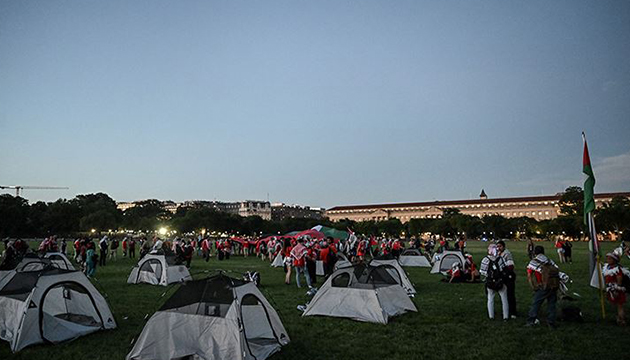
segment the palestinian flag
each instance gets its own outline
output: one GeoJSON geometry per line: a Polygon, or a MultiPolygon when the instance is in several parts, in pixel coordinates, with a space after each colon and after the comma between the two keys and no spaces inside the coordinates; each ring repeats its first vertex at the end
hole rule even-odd
{"type": "Polygon", "coordinates": [[[589,265],[591,277],[590,285],[597,288],[601,288],[603,284],[600,267],[597,259],[599,248],[593,214],[595,209],[594,192],[595,179],[592,168],[587,144],[585,134],[582,132],[584,146],[583,157],[583,172],[586,176],[584,184],[584,223],[588,226],[589,238],[590,238],[589,245],[590,257],[589,265]]]}
{"type": "Polygon", "coordinates": [[[588,214],[592,215],[592,213],[595,209],[594,192],[594,186],[596,182],[592,168],[587,144],[584,132],[583,134],[584,151],[583,154],[583,173],[587,176],[584,183],[584,222],[587,226],[589,224],[588,219],[588,214]]]}

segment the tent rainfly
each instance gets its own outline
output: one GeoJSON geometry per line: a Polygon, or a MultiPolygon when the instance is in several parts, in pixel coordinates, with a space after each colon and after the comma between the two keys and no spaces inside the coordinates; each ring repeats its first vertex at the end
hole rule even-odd
{"type": "Polygon", "coordinates": [[[220,274],[205,279],[192,281],[183,284],[148,321],[130,353],[126,356],[126,360],[221,359],[250,360],[263,360],[275,353],[291,341],[277,313],[254,284],[220,274]]]}
{"type": "Polygon", "coordinates": [[[452,251],[446,250],[441,253],[434,255],[434,261],[433,266],[431,272],[433,274],[440,273],[444,273],[452,268],[453,264],[458,263],[463,268],[465,263],[465,259],[461,251],[452,251]]]}
{"type": "Polygon", "coordinates": [[[42,270],[34,271],[24,271],[14,270],[0,281],[0,338],[9,342],[12,351],[17,352],[27,346],[40,343],[50,343],[54,344],[74,339],[96,331],[116,328],[116,323],[106,301],[90,282],[84,274],[78,271],[63,270],[49,266],[42,270]]]}
{"type": "Polygon", "coordinates": [[[159,285],[166,286],[169,284],[191,280],[193,279],[185,265],[176,265],[172,256],[157,255],[153,254],[148,254],[141,259],[136,267],[133,268],[128,278],[127,282],[131,284],[146,283],[153,285],[159,285]]]}
{"type": "Polygon", "coordinates": [[[398,260],[401,266],[406,267],[404,266],[413,267],[431,267],[431,264],[427,258],[417,249],[407,249],[402,252],[398,260]]]}
{"type": "Polygon", "coordinates": [[[302,316],[313,316],[317,315],[347,318],[359,321],[387,324],[390,317],[402,314],[408,311],[417,311],[416,307],[407,295],[406,291],[389,273],[386,264],[375,267],[361,264],[359,265],[338,269],[329,277],[307,306],[302,316]]]}

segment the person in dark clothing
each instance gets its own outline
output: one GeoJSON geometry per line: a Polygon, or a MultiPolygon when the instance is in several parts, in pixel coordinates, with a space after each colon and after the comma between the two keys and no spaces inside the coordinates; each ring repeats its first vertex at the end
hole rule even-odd
{"type": "Polygon", "coordinates": [[[565,241],[563,245],[564,252],[565,262],[572,263],[572,243],[569,241],[565,241]]]}
{"type": "Polygon", "coordinates": [[[108,247],[109,249],[107,238],[105,237],[99,242],[100,254],[99,265],[101,266],[105,266],[106,264],[106,260],[108,252],[108,247]]]}
{"type": "Polygon", "coordinates": [[[506,266],[504,270],[504,274],[505,276],[503,280],[507,288],[507,295],[509,307],[509,314],[510,318],[515,319],[517,315],[516,306],[515,288],[516,284],[516,277],[515,266],[513,257],[511,253],[506,247],[505,242],[501,240],[497,243],[497,247],[499,254],[503,260],[506,266]]]}

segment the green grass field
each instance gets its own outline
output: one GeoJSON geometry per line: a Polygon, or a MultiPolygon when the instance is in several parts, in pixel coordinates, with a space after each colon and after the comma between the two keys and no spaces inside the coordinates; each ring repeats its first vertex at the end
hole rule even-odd
{"type": "MultiPolygon", "coordinates": [[[[586,323],[562,323],[556,331],[546,327],[524,328],[525,317],[531,298],[531,292],[526,283],[525,268],[527,261],[524,243],[512,243],[507,246],[513,252],[518,270],[517,291],[519,318],[508,322],[500,320],[500,304],[497,296],[496,306],[497,319],[492,321],[487,318],[483,284],[449,284],[440,282],[441,275],[429,275],[429,268],[406,268],[419,293],[414,299],[419,312],[406,314],[395,318],[386,326],[337,318],[319,317],[302,318],[296,306],[307,301],[304,289],[298,289],[294,282],[290,287],[283,283],[283,269],[271,268],[268,263],[255,258],[232,257],[229,261],[220,262],[214,259],[207,263],[195,257],[191,270],[197,278],[205,276],[202,271],[220,269],[233,272],[232,276],[239,276],[246,270],[260,271],[262,278],[262,291],[276,308],[291,338],[291,343],[271,359],[507,359],[579,359],[630,358],[630,329],[616,326],[612,307],[606,303],[607,319],[601,321],[598,292],[588,286],[588,268],[587,245],[583,243],[574,247],[574,263],[560,266],[574,280],[569,289],[582,297],[570,304],[581,307],[586,323]]],[[[151,315],[166,298],[161,296],[167,288],[147,285],[127,285],[126,279],[135,262],[128,259],[120,259],[97,271],[97,288],[104,292],[118,323],[118,328],[112,331],[103,331],[61,345],[40,345],[27,348],[16,354],[11,353],[7,342],[0,341],[0,359],[50,360],[55,359],[123,359],[132,347],[130,343],[141,331],[147,314],[151,315]]],[[[470,241],[468,250],[474,255],[477,265],[485,253],[486,244],[470,241]]],[[[551,259],[558,260],[551,243],[543,243],[551,259]]],[[[616,244],[603,244],[604,251],[610,251],[616,244]]]]}

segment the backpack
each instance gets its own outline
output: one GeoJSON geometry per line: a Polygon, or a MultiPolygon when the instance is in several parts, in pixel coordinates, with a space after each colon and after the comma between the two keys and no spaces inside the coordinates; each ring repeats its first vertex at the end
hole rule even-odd
{"type": "Polygon", "coordinates": [[[497,291],[502,289],[504,285],[503,277],[504,279],[503,273],[498,264],[498,260],[491,260],[488,265],[488,275],[486,278],[486,288],[497,291]]]}
{"type": "Polygon", "coordinates": [[[554,291],[560,288],[560,284],[559,269],[550,263],[548,262],[541,265],[542,285],[542,290],[550,290],[554,291]]]}

